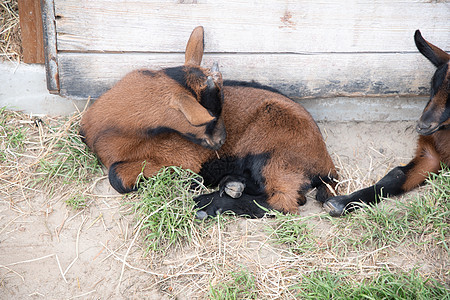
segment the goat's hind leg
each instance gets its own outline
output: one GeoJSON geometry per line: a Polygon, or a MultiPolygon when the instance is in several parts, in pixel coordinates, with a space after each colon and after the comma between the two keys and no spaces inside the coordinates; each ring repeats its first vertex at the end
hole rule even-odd
{"type": "Polygon", "coordinates": [[[153,167],[151,163],[147,161],[120,161],[114,163],[110,166],[108,175],[110,184],[117,192],[122,193],[127,193],[132,192],[137,190],[138,180],[139,175],[143,172],[143,176],[147,178],[152,176],[157,173],[160,169],[153,167]]]}

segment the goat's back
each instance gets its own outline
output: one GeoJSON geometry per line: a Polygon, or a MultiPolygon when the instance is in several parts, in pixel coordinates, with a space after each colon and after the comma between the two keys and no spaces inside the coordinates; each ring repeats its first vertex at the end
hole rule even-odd
{"type": "Polygon", "coordinates": [[[259,88],[236,86],[224,86],[224,110],[223,114],[228,136],[227,141],[219,153],[241,157],[250,154],[270,153],[274,161],[286,168],[298,172],[303,172],[309,175],[326,174],[330,172],[335,173],[335,167],[327,151],[323,138],[317,125],[310,114],[299,104],[279,93],[259,88]]]}

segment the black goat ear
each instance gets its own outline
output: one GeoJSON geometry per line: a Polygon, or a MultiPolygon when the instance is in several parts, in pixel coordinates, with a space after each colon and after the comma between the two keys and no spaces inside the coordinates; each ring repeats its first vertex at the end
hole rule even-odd
{"type": "Polygon", "coordinates": [[[187,94],[181,93],[173,96],[170,102],[171,107],[178,110],[183,113],[186,118],[191,125],[196,126],[201,126],[206,124],[215,119],[214,117],[210,115],[208,111],[193,97],[187,94]]]}
{"type": "Polygon", "coordinates": [[[420,31],[416,30],[414,37],[415,42],[416,46],[421,53],[437,67],[447,63],[450,59],[450,55],[448,54],[444,51],[432,44],[426,41],[422,36],[420,31]]]}
{"type": "Polygon", "coordinates": [[[202,60],[204,49],[204,30],[202,26],[197,26],[192,32],[189,39],[186,47],[185,56],[185,65],[193,65],[200,66],[202,60]]]}

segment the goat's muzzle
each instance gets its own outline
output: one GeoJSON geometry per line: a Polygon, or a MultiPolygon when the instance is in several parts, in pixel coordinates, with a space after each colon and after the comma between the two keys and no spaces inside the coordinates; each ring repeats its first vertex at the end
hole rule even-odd
{"type": "Polygon", "coordinates": [[[440,124],[436,122],[429,123],[421,120],[419,120],[416,126],[416,130],[419,134],[424,135],[430,135],[439,130],[440,126],[440,124]]]}
{"type": "Polygon", "coordinates": [[[205,139],[204,142],[203,146],[210,149],[215,150],[219,150],[225,142],[226,140],[226,133],[222,134],[222,135],[205,139]]]}

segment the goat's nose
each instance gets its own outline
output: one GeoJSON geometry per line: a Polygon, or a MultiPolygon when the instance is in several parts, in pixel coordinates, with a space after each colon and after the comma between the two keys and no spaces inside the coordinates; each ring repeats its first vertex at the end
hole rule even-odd
{"type": "Polygon", "coordinates": [[[422,121],[418,121],[417,125],[416,126],[416,130],[420,132],[420,131],[424,131],[425,130],[430,129],[431,125],[430,123],[426,123],[422,121]]]}

